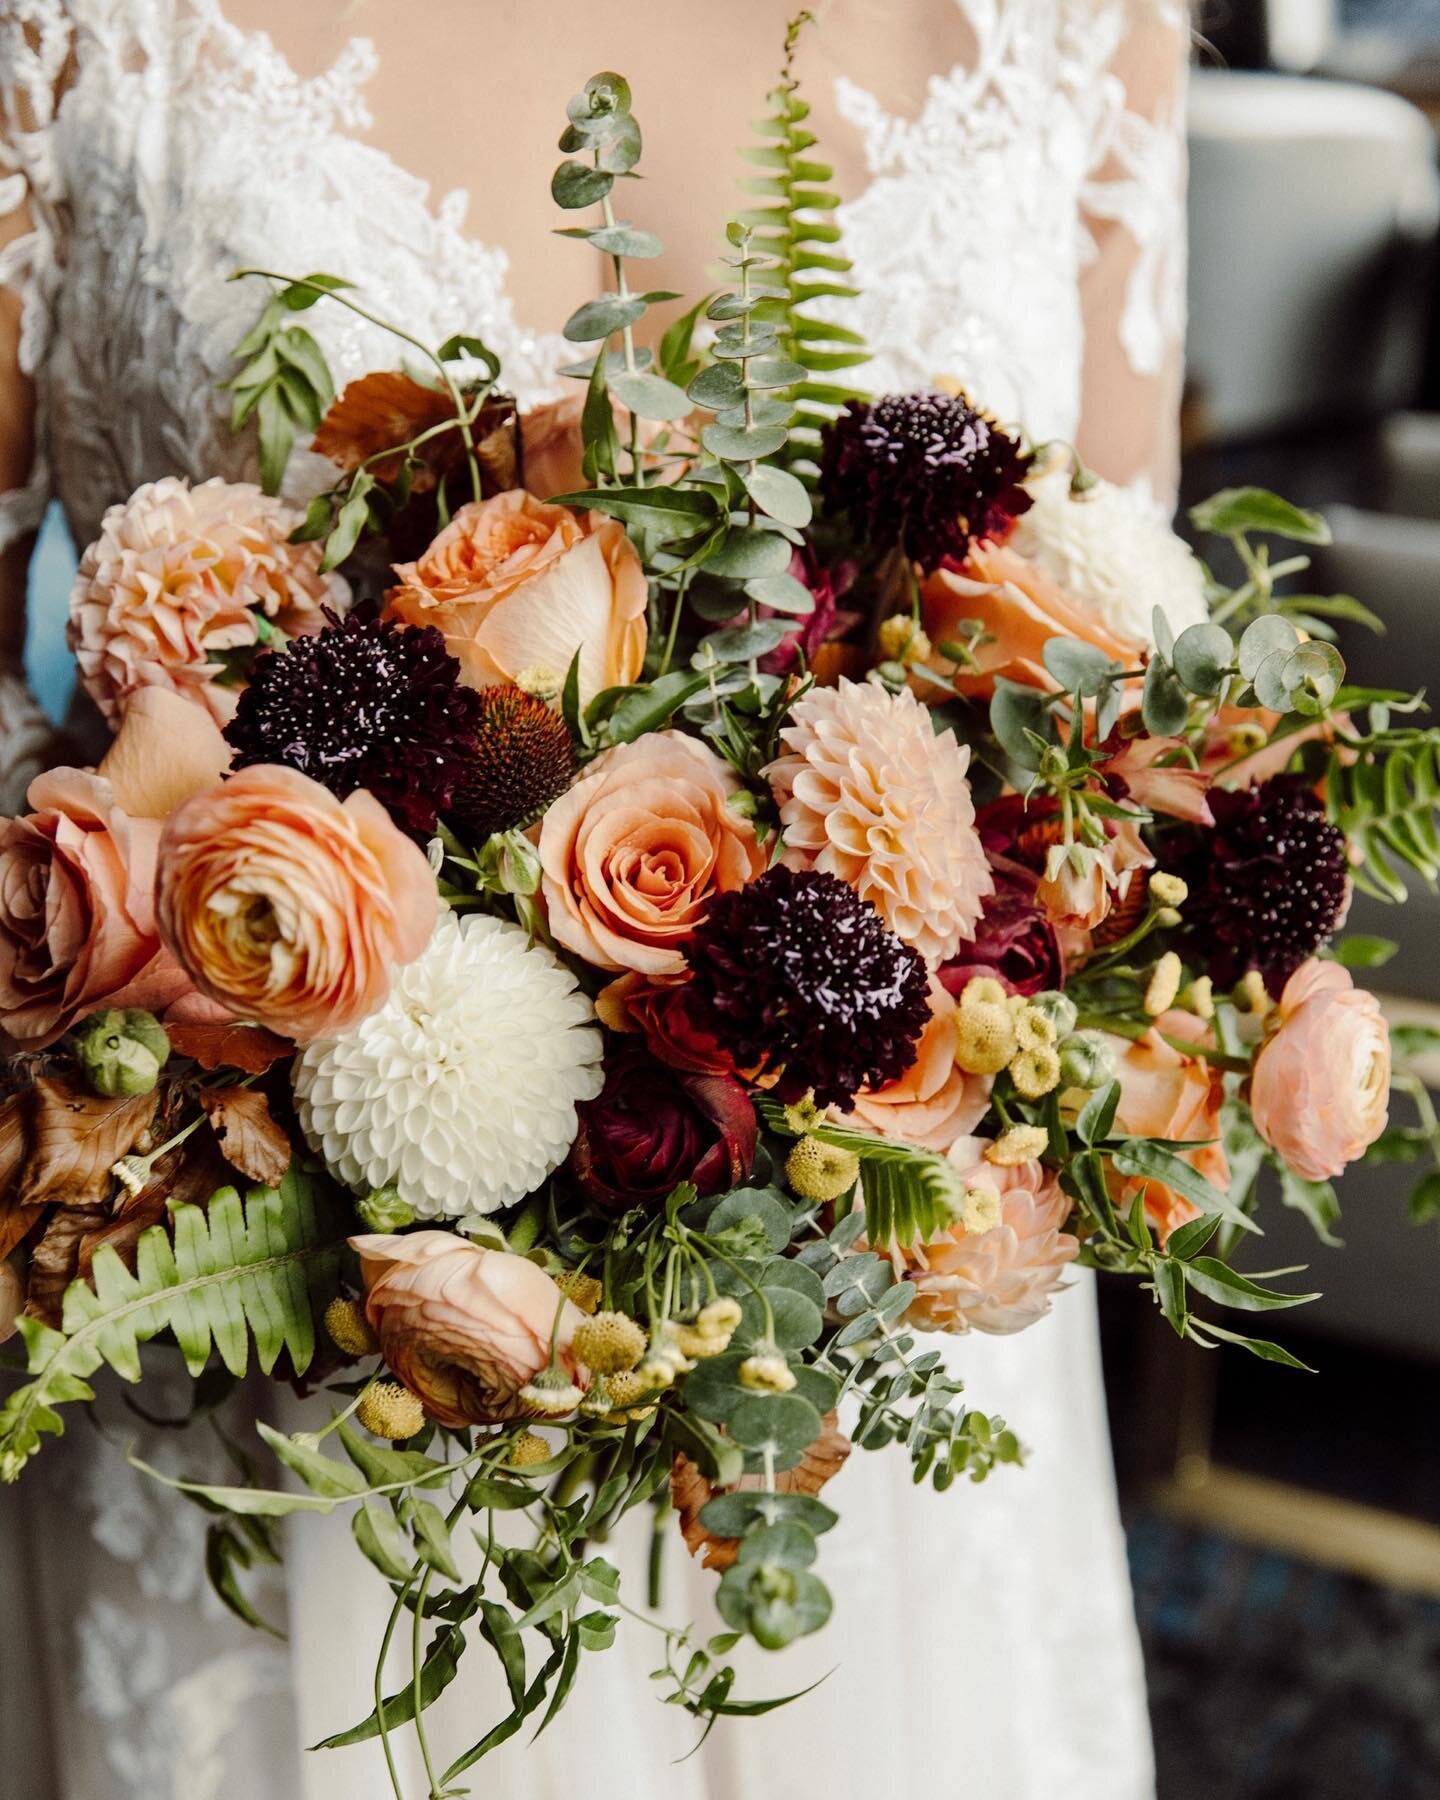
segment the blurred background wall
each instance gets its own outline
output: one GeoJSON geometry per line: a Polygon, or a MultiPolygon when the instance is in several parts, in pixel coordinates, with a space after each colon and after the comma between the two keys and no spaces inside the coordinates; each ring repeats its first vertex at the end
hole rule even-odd
{"type": "MultiPolygon", "coordinates": [[[[1315,1304],[1251,1323],[1320,1371],[1308,1376],[1225,1351],[1209,1356],[1178,1346],[1141,1295],[1116,1284],[1102,1298],[1111,1411],[1156,1728],[1161,1800],[1431,1800],[1440,1794],[1440,1222],[1413,1224],[1406,1215],[1416,1170],[1384,1163],[1355,1169],[1339,1184],[1341,1249],[1318,1243],[1306,1219],[1275,1204],[1254,1267],[1309,1266],[1298,1285],[1324,1291],[1315,1304]]],[[[1341,643],[1353,680],[1440,694],[1440,306],[1435,277],[1440,194],[1440,0],[1204,0],[1196,9],[1197,44],[1190,113],[1190,268],[1183,504],[1221,487],[1254,481],[1326,512],[1335,537],[1301,579],[1303,592],[1357,594],[1387,622],[1384,637],[1345,627],[1341,643]]],[[[1440,1023],[1440,900],[1420,887],[1401,908],[1357,901],[1352,927],[1399,941],[1392,961],[1367,975],[1395,1017],[1440,1023]]],[[[1416,1071],[1440,1090],[1435,1063],[1416,1071]]]]}

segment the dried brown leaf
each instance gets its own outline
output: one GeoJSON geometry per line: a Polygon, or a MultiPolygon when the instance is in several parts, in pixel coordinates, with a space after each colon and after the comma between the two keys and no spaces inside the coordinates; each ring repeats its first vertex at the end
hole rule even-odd
{"type": "MultiPolygon", "coordinates": [[[[734,1564],[740,1540],[715,1536],[700,1522],[699,1514],[715,1494],[744,1490],[755,1491],[761,1486],[759,1477],[747,1476],[733,1487],[718,1487],[685,1455],[679,1454],[671,1468],[671,1497],[685,1541],[692,1555],[703,1554],[703,1567],[722,1572],[734,1564]]],[[[837,1474],[851,1452],[851,1442],[839,1428],[837,1415],[832,1411],[824,1416],[822,1434],[809,1446],[797,1466],[776,1476],[774,1486],[776,1492],[815,1495],[837,1474]]]]}
{"type": "MultiPolygon", "coordinates": [[[[400,372],[376,371],[348,384],[330,407],[314,437],[312,448],[348,472],[388,448],[405,442],[456,414],[448,393],[429,388],[400,372]]],[[[371,471],[381,483],[394,480],[399,470],[399,459],[392,456],[371,465],[371,471]]]]}
{"type": "Polygon", "coordinates": [[[53,1209],[43,1235],[30,1253],[26,1275],[26,1312],[54,1328],[60,1326],[64,1291],[78,1273],[81,1244],[87,1234],[102,1225],[108,1214],[101,1208],[72,1206],[53,1209]]]}
{"type": "Polygon", "coordinates": [[[291,1164],[292,1146],[286,1133],[274,1120],[265,1094],[256,1088],[233,1087],[201,1090],[199,1098],[213,1128],[223,1157],[230,1165],[251,1180],[266,1186],[276,1186],[291,1164]]]}
{"type": "Polygon", "coordinates": [[[249,1074],[262,1074],[277,1060],[293,1052],[294,1046],[287,1040],[258,1026],[230,1023],[177,1023],[165,1024],[173,1053],[193,1059],[206,1071],[223,1067],[234,1068],[249,1074]]]}
{"type": "Polygon", "coordinates": [[[13,1196],[19,1205],[53,1203],[65,1207],[94,1207],[107,1199],[112,1185],[111,1166],[132,1148],[154,1118],[158,1102],[158,1092],[113,1099],[96,1096],[67,1078],[43,1077],[34,1082],[28,1094],[29,1151],[13,1196]]]}
{"type": "Polygon", "coordinates": [[[80,1244],[78,1274],[88,1280],[96,1251],[103,1245],[110,1244],[132,1269],[134,1248],[142,1232],[153,1224],[166,1222],[170,1201],[205,1205],[217,1189],[228,1184],[231,1176],[210,1131],[204,1129],[161,1157],[153,1166],[149,1183],[136,1195],[123,1188],[105,1221],[86,1233],[80,1244]]]}
{"type": "Polygon", "coordinates": [[[0,1103],[0,1262],[9,1256],[37,1222],[41,1209],[37,1206],[25,1206],[18,1203],[16,1178],[27,1154],[28,1136],[25,1121],[24,1096],[17,1094],[0,1103]]]}

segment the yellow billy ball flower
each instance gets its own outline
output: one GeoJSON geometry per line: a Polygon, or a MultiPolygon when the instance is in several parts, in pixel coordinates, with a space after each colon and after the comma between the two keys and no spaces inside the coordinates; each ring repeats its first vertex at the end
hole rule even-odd
{"type": "Polygon", "coordinates": [[[548,1460],[552,1454],[551,1448],[544,1438],[528,1430],[522,1430],[512,1440],[508,1458],[509,1466],[517,1468],[529,1467],[548,1460]]]}
{"type": "Polygon", "coordinates": [[[931,645],[928,636],[909,613],[897,613],[882,621],[877,634],[877,646],[883,659],[909,666],[925,660],[930,655],[931,645]]]}
{"type": "Polygon", "coordinates": [[[1151,875],[1148,886],[1148,895],[1152,902],[1158,905],[1175,908],[1183,905],[1189,894],[1188,884],[1179,876],[1164,871],[1151,875]]]}
{"type": "Polygon", "coordinates": [[[1182,1004],[1203,1021],[1213,1019],[1215,1011],[1212,979],[1208,976],[1202,976],[1191,982],[1182,997],[1182,1004]]]}
{"type": "Polygon", "coordinates": [[[376,1437],[394,1441],[412,1438],[423,1428],[424,1410],[421,1400],[401,1383],[394,1381],[380,1381],[371,1386],[360,1400],[356,1413],[359,1423],[376,1437]]]}
{"type": "Polygon", "coordinates": [[[324,1326],[334,1345],[347,1356],[358,1357],[374,1354],[378,1349],[378,1339],[360,1303],[344,1296],[337,1296],[328,1305],[324,1314],[324,1326]]]}
{"type": "Polygon", "coordinates": [[[1178,954],[1172,951],[1162,956],[1154,966],[1143,1000],[1144,1010],[1153,1018],[1171,1009],[1179,993],[1182,976],[1182,966],[1178,954]]]}
{"type": "Polygon", "coordinates": [[[1053,1048],[1058,1040],[1055,1022],[1044,1013],[1029,1005],[1022,1005],[1014,1017],[1016,1041],[1021,1051],[1035,1051],[1053,1048]]]}
{"type": "Polygon", "coordinates": [[[608,1375],[635,1368],[644,1356],[647,1335],[636,1321],[619,1311],[598,1312],[576,1327],[573,1338],[573,1353],[580,1362],[598,1374],[608,1375]]]}
{"type": "Polygon", "coordinates": [[[594,1314],[603,1295],[603,1284],[593,1276],[577,1272],[568,1272],[555,1277],[557,1285],[577,1309],[587,1314],[594,1314]]]}
{"type": "Polygon", "coordinates": [[[744,1314],[739,1301],[732,1297],[723,1296],[711,1301],[701,1308],[695,1322],[699,1331],[706,1336],[723,1336],[728,1340],[740,1323],[744,1314]]]}
{"type": "Polygon", "coordinates": [[[792,1390],[796,1384],[796,1378],[783,1357],[776,1353],[758,1353],[745,1358],[737,1372],[741,1385],[753,1391],[778,1394],[792,1390]]]}
{"type": "Polygon", "coordinates": [[[972,978],[961,993],[959,1005],[962,1009],[983,1004],[1005,1006],[1011,997],[1002,983],[997,978],[978,976],[972,978]]]}
{"type": "Polygon", "coordinates": [[[1059,1083],[1061,1075],[1060,1055],[1052,1046],[1020,1051],[1009,1064],[1009,1072],[1018,1092],[1026,1099],[1035,1100],[1052,1091],[1059,1083]]]}
{"type": "Polygon", "coordinates": [[[1246,973],[1233,991],[1236,1004],[1243,1010],[1263,1017],[1268,1012],[1271,1003],[1262,977],[1258,971],[1252,969],[1246,973]]]}
{"type": "Polygon", "coordinates": [[[966,1232],[976,1236],[992,1229],[1001,1222],[1002,1212],[999,1194],[994,1188],[979,1185],[968,1187],[965,1191],[962,1206],[961,1221],[966,1232]]]}
{"type": "Polygon", "coordinates": [[[637,1379],[641,1382],[643,1391],[667,1388],[672,1385],[679,1370],[676,1363],[666,1356],[653,1355],[644,1362],[636,1373],[637,1379]]]}
{"type": "Polygon", "coordinates": [[[805,1137],[797,1141],[788,1156],[785,1168],[786,1176],[793,1191],[800,1198],[819,1203],[826,1203],[837,1199],[852,1187],[859,1174],[859,1157],[852,1151],[826,1144],[813,1137],[805,1137]]]}
{"type": "Polygon", "coordinates": [[[998,1167],[1015,1167],[1040,1156],[1048,1146],[1049,1134],[1042,1126],[1018,1125],[1009,1128],[986,1149],[984,1159],[998,1167]]]}
{"type": "Polygon", "coordinates": [[[962,1070],[977,1075],[996,1074],[1005,1068],[1015,1054],[1017,1046],[1015,1026],[1005,1005],[987,1001],[963,1004],[955,1016],[955,1061],[962,1070]]]}

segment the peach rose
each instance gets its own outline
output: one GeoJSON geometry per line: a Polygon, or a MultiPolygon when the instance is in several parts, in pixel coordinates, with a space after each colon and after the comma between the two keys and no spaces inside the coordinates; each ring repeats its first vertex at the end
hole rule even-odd
{"type": "Polygon", "coordinates": [[[357,790],[342,803],[309,777],[287,767],[256,765],[190,800],[170,818],[161,840],[156,898],[161,936],[202,993],[243,1017],[304,1042],[339,1032],[378,1009],[388,996],[393,965],[409,963],[427,946],[439,906],[427,859],[367,791],[357,790]]]}
{"type": "Polygon", "coordinates": [[[1295,1173],[1308,1182],[1336,1177],[1377,1139],[1387,1126],[1391,1057],[1388,1028],[1375,995],[1354,987],[1351,974],[1337,963],[1310,958],[1290,977],[1280,995],[1273,1027],[1255,1058],[1250,1085],[1251,1107],[1257,1131],[1295,1173]]]}
{"type": "MultiPolygon", "coordinates": [[[[1229,1191],[1230,1166],[1220,1137],[1224,1088],[1221,1073],[1204,1059],[1186,1054],[1164,1040],[1174,1036],[1198,1044],[1209,1044],[1209,1028],[1193,1014],[1177,1009],[1161,1014],[1142,1038],[1132,1041],[1111,1037],[1122,1091],[1115,1122],[1121,1133],[1149,1139],[1216,1140],[1179,1154],[1223,1193],[1229,1191]]],[[[1159,1181],[1130,1177],[1121,1190],[1127,1205],[1138,1191],[1143,1193],[1146,1212],[1164,1241],[1172,1231],[1198,1215],[1194,1204],[1159,1181]]]]}
{"type": "Polygon", "coordinates": [[[993,640],[975,649],[978,668],[953,676],[954,685],[967,695],[989,697],[998,677],[1053,692],[1059,685],[1044,667],[1042,650],[1051,637],[1061,636],[1091,645],[1129,668],[1138,667],[1144,650],[1140,644],[1111,631],[1094,613],[1071,600],[1051,579],[1011,548],[987,542],[972,546],[961,571],[941,567],[927,578],[922,588],[923,623],[932,644],[961,637],[961,620],[980,620],[993,640]]]}
{"type": "Polygon", "coordinates": [[[386,615],[417,626],[438,626],[470,685],[480,687],[513,680],[527,671],[542,672],[559,684],[579,650],[581,696],[587,700],[603,688],[635,682],[641,673],[647,637],[647,582],[639,559],[620,524],[596,511],[580,515],[545,503],[518,489],[465,505],[416,562],[394,566],[400,584],[387,595],[386,615]]]}
{"type": "Polygon", "coordinates": [[[845,1123],[873,1130],[877,1135],[945,1152],[957,1138],[970,1134],[988,1109],[992,1078],[968,1074],[954,1064],[957,1002],[933,974],[929,984],[930,1020],[922,1032],[914,1061],[903,1076],[877,1089],[860,1089],[848,1110],[832,1109],[833,1116],[845,1123]]]}
{"type": "Polygon", "coordinates": [[[367,1235],[349,1240],[359,1256],[366,1290],[366,1311],[388,1365],[439,1424],[455,1429],[527,1415],[518,1391],[550,1364],[553,1340],[559,1365],[572,1380],[580,1375],[569,1345],[583,1316],[546,1273],[524,1257],[480,1247],[449,1231],[423,1230],[400,1235],[367,1235]]]}
{"type": "Polygon", "coordinates": [[[1011,1167],[1000,1167],[983,1160],[988,1140],[963,1135],[952,1144],[947,1155],[969,1187],[988,1190],[999,1198],[999,1221],[985,1231],[969,1230],[959,1223],[935,1240],[890,1254],[897,1270],[915,1290],[905,1322],[920,1329],[962,1334],[973,1328],[989,1334],[1011,1334],[1033,1324],[1050,1310],[1051,1296],[1062,1287],[1065,1270],[1079,1252],[1079,1240],[1063,1229],[1072,1208],[1055,1175],[1033,1160],[1011,1167]]]}
{"type": "Polygon", "coordinates": [[[557,494],[572,493],[593,485],[582,472],[583,442],[581,427],[585,401],[584,392],[575,392],[528,410],[520,416],[523,484],[526,492],[545,502],[557,494]]]}
{"type": "Polygon", "coordinates": [[[190,980],[161,943],[155,919],[153,892],[162,821],[172,807],[218,781],[231,753],[210,717],[171,691],[143,689],[133,697],[119,734],[96,772],[60,767],[37,778],[28,789],[29,814],[0,823],[0,1026],[26,1048],[44,1048],[84,1015],[103,1006],[162,1008],[190,989],[190,980]]]}
{"type": "Polygon", "coordinates": [[[539,840],[543,895],[552,934],[565,949],[602,968],[660,976],[681,974],[685,967],[684,944],[704,917],[712,894],[734,890],[763,872],[767,861],[750,824],[727,805],[741,784],[726,764],[702,742],[674,731],[652,733],[601,754],[588,774],[552,805],[543,820],[539,840]]]}

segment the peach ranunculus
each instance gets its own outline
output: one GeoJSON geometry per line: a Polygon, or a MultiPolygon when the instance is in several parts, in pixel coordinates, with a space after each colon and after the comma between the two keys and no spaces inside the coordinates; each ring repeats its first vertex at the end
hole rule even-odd
{"type": "Polygon", "coordinates": [[[1391,1059],[1388,1027],[1375,995],[1355,987],[1348,971],[1336,962],[1309,959],[1285,983],[1274,1016],[1275,1023],[1255,1057],[1250,1086],[1250,1102],[1257,1131],[1301,1179],[1321,1182],[1339,1175],[1379,1137],[1387,1125],[1391,1059]]]}
{"type": "Polygon", "coordinates": [[[190,980],[160,942],[152,897],[163,820],[172,807],[218,781],[231,753],[211,718],[172,692],[156,688],[137,692],[117,736],[97,772],[60,767],[37,778],[29,787],[29,814],[0,823],[0,1027],[27,1048],[42,1048],[61,1036],[76,1020],[103,1006],[162,1008],[190,990],[190,980]]]}
{"type": "Polygon", "coordinates": [[[957,1002],[932,974],[929,986],[930,1019],[921,1035],[911,1067],[899,1078],[876,1089],[860,1089],[848,1110],[832,1109],[832,1115],[844,1123],[870,1130],[880,1136],[918,1145],[944,1153],[957,1138],[971,1134],[988,1109],[992,1078],[967,1074],[954,1061],[957,1002]]]}
{"type": "Polygon", "coordinates": [[[712,895],[741,887],[764,871],[767,860],[751,825],[727,804],[740,785],[737,777],[706,744],[677,732],[666,730],[608,750],[591,764],[589,773],[549,807],[541,826],[539,841],[543,895],[551,931],[559,945],[600,968],[664,977],[684,972],[686,942],[706,914],[712,895]]]}
{"type": "Polygon", "coordinates": [[[389,994],[392,968],[418,957],[430,938],[439,908],[434,881],[423,851],[399,830],[367,790],[356,790],[343,803],[310,778],[287,767],[256,764],[186,803],[170,818],[161,840],[156,895],[160,934],[200,991],[238,1016],[304,1042],[338,1033],[380,1008],[389,994]]]}
{"type": "Polygon", "coordinates": [[[573,1380],[581,1376],[569,1346],[583,1316],[545,1271],[525,1258],[500,1250],[483,1248],[450,1231],[422,1230],[399,1235],[366,1235],[349,1240],[359,1256],[366,1293],[366,1313],[388,1365],[439,1424],[454,1429],[524,1417],[530,1412],[519,1391],[550,1365],[553,1343],[558,1367],[573,1380]]]}
{"type": "Polygon", "coordinates": [[[286,636],[313,634],[325,624],[324,607],[344,611],[350,590],[340,575],[320,573],[321,545],[289,543],[301,515],[252,484],[210,479],[192,488],[183,478],[168,477],[142,486],[129,500],[106,510],[98,537],[82,555],[71,594],[69,634],[84,686],[112,726],[117,723],[132,694],[150,685],[162,686],[205,708],[219,725],[233,716],[239,691],[216,682],[224,670],[222,654],[260,643],[261,619],[286,636]]]}
{"type": "Polygon", "coordinates": [[[587,701],[603,688],[633,683],[641,673],[647,637],[647,583],[640,560],[619,522],[595,511],[579,515],[516,489],[464,506],[416,562],[394,566],[399,584],[387,594],[386,614],[411,625],[439,627],[470,686],[483,687],[527,676],[561,684],[578,649],[581,696],[587,701]]]}
{"type": "MultiPolygon", "coordinates": [[[[1160,1015],[1142,1038],[1132,1041],[1112,1037],[1121,1089],[1115,1124],[1120,1133],[1143,1138],[1198,1142],[1196,1149],[1177,1152],[1222,1193],[1229,1191],[1230,1169],[1221,1138],[1224,1089],[1222,1073],[1201,1057],[1190,1055],[1165,1040],[1176,1037],[1206,1047],[1210,1043],[1209,1028],[1192,1013],[1176,1009],[1160,1015]]],[[[1126,1205],[1142,1191],[1147,1216],[1163,1238],[1198,1215],[1194,1203],[1159,1181],[1130,1176],[1121,1190],[1126,1205]]]]}
{"type": "Polygon", "coordinates": [[[1078,1239],[1063,1229],[1072,1207],[1054,1174],[1034,1160],[1007,1168],[983,1160],[988,1140],[965,1136],[954,1141],[947,1154],[969,1187],[987,1190],[998,1198],[999,1221],[983,1231],[957,1224],[936,1240],[889,1253],[898,1271],[915,1291],[904,1320],[920,1329],[962,1334],[974,1328],[988,1334],[1010,1334],[1025,1328],[1049,1312],[1052,1294],[1062,1287],[1065,1270],[1080,1250],[1078,1239]]]}
{"type": "Polygon", "coordinates": [[[1095,614],[1072,601],[1055,582],[1011,548],[988,541],[972,546],[962,569],[939,568],[927,578],[921,590],[923,624],[932,644],[963,637],[961,620],[979,620],[992,640],[978,645],[974,653],[978,667],[949,677],[963,694],[988,698],[998,676],[1052,693],[1060,686],[1043,666],[1044,645],[1055,636],[1073,639],[1101,650],[1107,656],[1129,668],[1138,668],[1144,647],[1108,628],[1095,614]]]}

